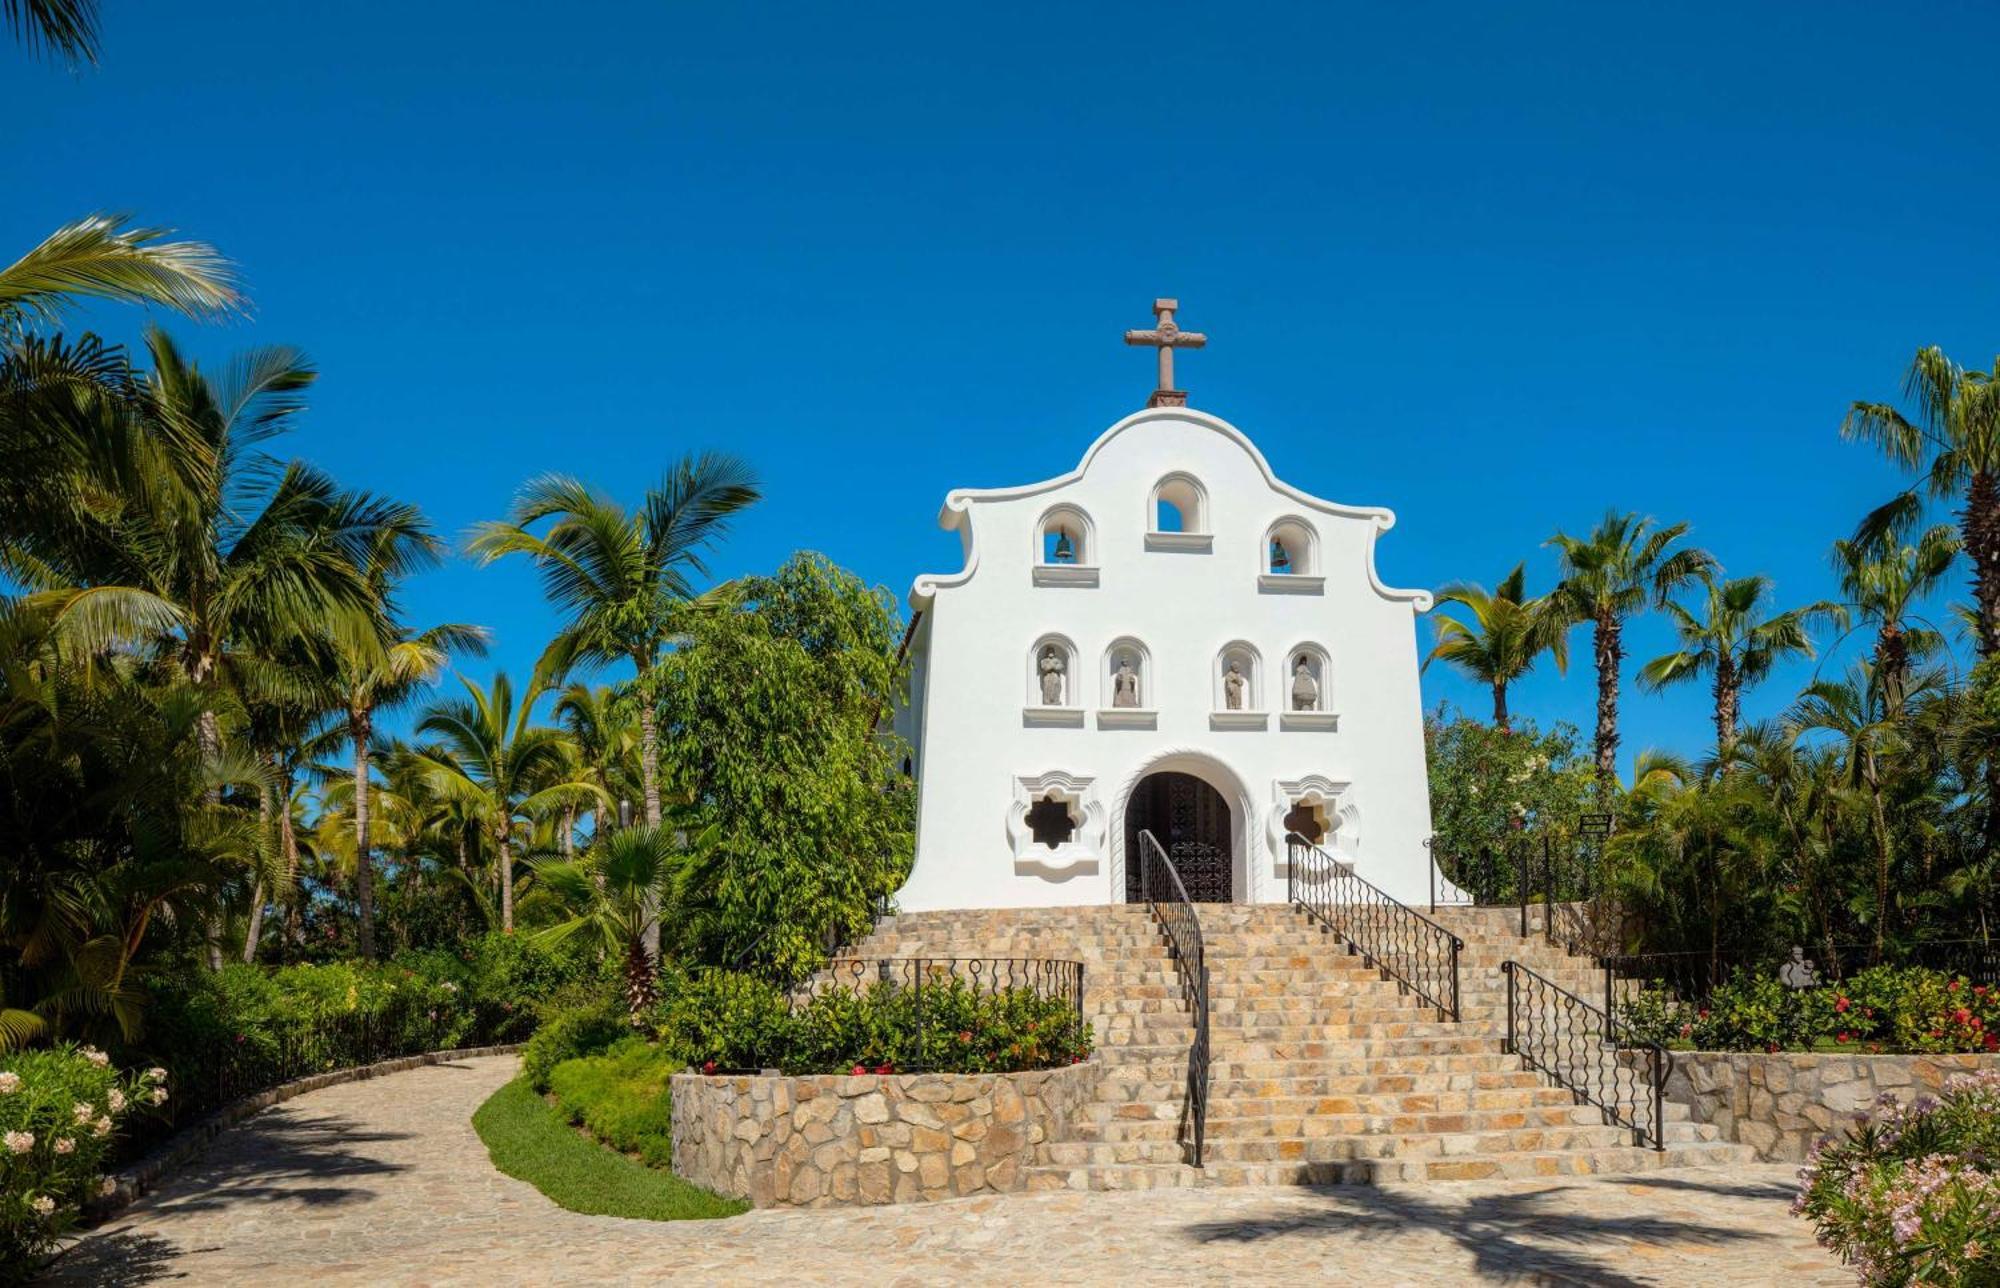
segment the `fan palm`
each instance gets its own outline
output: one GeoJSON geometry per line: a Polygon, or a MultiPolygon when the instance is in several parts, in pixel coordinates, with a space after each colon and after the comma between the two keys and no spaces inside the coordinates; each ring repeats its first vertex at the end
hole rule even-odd
{"type": "Polygon", "coordinates": [[[1680,647],[1647,663],[1638,674],[1641,688],[1654,691],[1703,676],[1710,676],[1718,758],[1726,760],[1740,721],[1743,692],[1766,679],[1778,664],[1796,657],[1809,657],[1814,653],[1808,620],[1829,610],[1825,604],[1771,613],[1772,582],[1761,575],[1724,580],[1708,574],[1700,578],[1703,594],[1697,612],[1671,600],[1665,607],[1675,626],[1680,647]]]}
{"type": "Polygon", "coordinates": [[[1424,665],[1441,659],[1475,681],[1488,685],[1492,693],[1494,726],[1505,731],[1511,728],[1507,699],[1508,686],[1529,672],[1544,652],[1552,658],[1559,672],[1567,670],[1567,620],[1563,615],[1563,605],[1549,597],[1527,598],[1524,565],[1519,565],[1490,592],[1474,583],[1453,583],[1440,590],[1438,603],[1458,605],[1468,612],[1470,621],[1442,614],[1436,620],[1437,640],[1424,665]]]}
{"type": "Polygon", "coordinates": [[[1895,463],[1922,474],[1922,483],[1886,503],[1865,520],[1856,538],[1866,539],[1896,525],[1910,525],[1922,505],[1918,486],[1935,498],[1959,501],[1961,541],[1973,565],[1973,592],[1978,611],[1977,648],[1982,659],[2000,652],[2000,359],[1992,372],[1962,368],[1934,345],[1916,353],[1904,378],[1904,395],[1913,406],[1913,417],[1888,404],[1856,401],[1842,423],[1843,436],[1872,443],[1895,463]]]}
{"type": "Polygon", "coordinates": [[[501,929],[510,934],[514,926],[514,837],[516,828],[530,823],[537,814],[567,804],[587,807],[603,800],[594,786],[565,779],[537,788],[538,776],[560,763],[565,735],[559,728],[534,724],[534,711],[542,691],[532,685],[518,703],[508,676],[499,671],[488,689],[462,678],[469,698],[437,702],[423,711],[417,732],[438,738],[441,745],[423,750],[433,788],[442,796],[461,805],[469,818],[477,822],[494,845],[501,897],[501,929]]]}
{"type": "Polygon", "coordinates": [[[1943,640],[1936,630],[1906,624],[1918,604],[1944,580],[1962,547],[1953,527],[1940,524],[1922,532],[1914,545],[1906,544],[1895,530],[1834,542],[1833,556],[1846,608],[1876,628],[1872,659],[1878,685],[1890,710],[1902,711],[1913,654],[1920,657],[1942,646],[1943,640]]]}
{"type": "Polygon", "coordinates": [[[1600,795],[1608,802],[1616,790],[1619,686],[1623,657],[1624,620],[1649,605],[1663,605],[1670,595],[1714,567],[1713,557],[1701,549],[1675,546],[1689,529],[1685,522],[1657,528],[1653,519],[1608,511],[1588,537],[1573,537],[1558,531],[1548,543],[1557,547],[1562,559],[1562,580],[1552,595],[1569,619],[1592,622],[1597,686],[1595,753],[1600,795]]]}
{"type": "Polygon", "coordinates": [[[571,862],[536,864],[536,878],[567,915],[538,936],[546,943],[559,944],[579,937],[622,963],[629,1017],[636,1028],[657,997],[657,974],[645,938],[646,929],[662,912],[671,920],[683,905],[701,900],[714,883],[718,868],[711,858],[713,830],[683,850],[667,827],[641,826],[616,830],[594,841],[581,859],[571,862]]]}

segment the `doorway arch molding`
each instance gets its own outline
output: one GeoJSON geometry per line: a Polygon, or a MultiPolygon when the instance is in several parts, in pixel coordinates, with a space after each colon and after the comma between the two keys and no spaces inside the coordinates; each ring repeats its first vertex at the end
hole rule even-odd
{"type": "Polygon", "coordinates": [[[1115,797],[1115,812],[1110,841],[1111,855],[1108,892],[1112,902],[1123,902],[1129,864],[1137,858],[1127,853],[1126,822],[1133,794],[1142,781],[1155,773],[1178,772],[1198,778],[1217,791],[1231,810],[1231,855],[1233,902],[1258,902],[1261,894],[1255,879],[1258,865],[1251,862],[1251,843],[1258,835],[1259,810],[1242,776],[1212,750],[1193,746],[1179,746],[1158,751],[1120,782],[1115,797]]]}

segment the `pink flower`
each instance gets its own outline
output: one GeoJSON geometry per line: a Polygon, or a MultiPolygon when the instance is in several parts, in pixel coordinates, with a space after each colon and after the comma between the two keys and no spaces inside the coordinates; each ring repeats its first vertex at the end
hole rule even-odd
{"type": "Polygon", "coordinates": [[[56,1139],[53,1144],[53,1151],[59,1155],[67,1155],[73,1153],[75,1148],[75,1143],[73,1139],[65,1137],[56,1139]]]}
{"type": "Polygon", "coordinates": [[[106,1067],[109,1063],[109,1058],[107,1054],[93,1047],[87,1046],[81,1049],[81,1053],[89,1062],[98,1067],[106,1067]]]}
{"type": "Polygon", "coordinates": [[[127,1103],[126,1098],[121,1090],[114,1088],[108,1093],[107,1101],[110,1111],[115,1114],[123,1111],[127,1103]]]}
{"type": "Polygon", "coordinates": [[[80,1125],[86,1125],[91,1122],[95,1114],[94,1107],[86,1102],[74,1102],[73,1107],[73,1117],[75,1122],[80,1125]]]}
{"type": "Polygon", "coordinates": [[[168,1092],[163,1088],[154,1088],[150,1094],[150,1099],[153,1104],[157,1106],[165,1103],[168,1098],[168,1092]]]}
{"type": "Polygon", "coordinates": [[[11,1095],[18,1091],[21,1085],[21,1080],[18,1074],[11,1071],[0,1071],[0,1095],[11,1095]]]}
{"type": "Polygon", "coordinates": [[[112,1120],[107,1116],[97,1119],[92,1125],[93,1134],[99,1138],[108,1137],[113,1127],[112,1120]]]}
{"type": "Polygon", "coordinates": [[[30,1206],[37,1215],[45,1219],[51,1216],[57,1207],[54,1200],[47,1196],[39,1196],[30,1202],[30,1206]]]}
{"type": "Polygon", "coordinates": [[[103,1197],[110,1197],[117,1192],[118,1185],[114,1178],[107,1176],[100,1178],[98,1194],[103,1197]]]}
{"type": "Polygon", "coordinates": [[[23,1131],[8,1131],[0,1140],[10,1152],[16,1155],[27,1154],[35,1145],[35,1137],[32,1133],[23,1131]]]}

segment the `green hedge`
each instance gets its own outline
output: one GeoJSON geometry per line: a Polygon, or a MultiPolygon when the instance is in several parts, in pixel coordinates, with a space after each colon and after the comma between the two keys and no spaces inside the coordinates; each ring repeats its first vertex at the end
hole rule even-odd
{"type": "Polygon", "coordinates": [[[671,1099],[668,1080],[684,1066],[663,1048],[636,1036],[627,1036],[600,1055],[568,1060],[555,1066],[549,1077],[549,1088],[558,1108],[574,1123],[584,1126],[600,1141],[626,1154],[633,1154],[652,1167],[668,1168],[671,1164],[671,1099]]]}
{"type": "Polygon", "coordinates": [[[1880,966],[1865,970],[1844,981],[1809,989],[1790,989],[1777,979],[1740,971],[1702,1003],[1681,1002],[1662,986],[1654,986],[1619,1004],[1620,1019],[1631,1036],[1683,1049],[1760,1051],[1834,1049],[1933,1053],[2000,1052],[2000,993],[1967,979],[1924,968],[1880,966]]]}

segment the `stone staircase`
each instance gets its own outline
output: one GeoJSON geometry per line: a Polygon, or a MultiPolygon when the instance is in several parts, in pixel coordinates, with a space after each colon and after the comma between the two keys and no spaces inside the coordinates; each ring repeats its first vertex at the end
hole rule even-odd
{"type": "Polygon", "coordinates": [[[1030,1189],[1138,1189],[1170,1186],[1357,1183],[1603,1173],[1750,1160],[1749,1149],[1719,1141],[1713,1127],[1690,1121],[1684,1107],[1667,1103],[1666,1150],[1655,1151],[1502,1048],[1507,1014],[1503,961],[1515,959],[1587,1000],[1599,1001],[1602,979],[1584,958],[1571,959],[1539,937],[1518,938],[1518,914],[1507,910],[1442,910],[1437,918],[1461,937],[1461,1022],[1446,1022],[1291,906],[1199,905],[1210,974],[1211,1080],[1204,1167],[1188,1166],[1182,1126],[1191,1027],[1179,978],[1157,924],[1144,905],[914,913],[891,917],[851,951],[856,957],[1062,957],[1084,961],[1088,1012],[1104,1069],[1093,1101],[1082,1108],[1065,1139],[1045,1141],[1028,1176],[1030,1189]]]}

